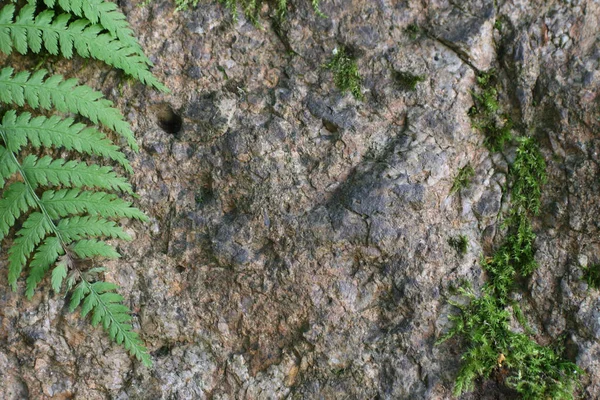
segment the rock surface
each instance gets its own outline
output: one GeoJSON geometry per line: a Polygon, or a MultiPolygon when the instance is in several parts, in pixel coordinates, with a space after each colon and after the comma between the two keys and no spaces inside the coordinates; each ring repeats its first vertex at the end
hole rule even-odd
{"type": "MultiPolygon", "coordinates": [[[[0,274],[0,396],[4,399],[44,398],[111,399],[232,399],[319,398],[450,399],[463,348],[460,342],[434,344],[448,328],[450,287],[469,280],[478,289],[486,278],[477,261],[499,244],[499,214],[507,203],[502,193],[507,171],[504,159],[489,154],[468,116],[477,70],[496,69],[502,82],[501,103],[513,118],[517,132],[536,136],[548,164],[549,183],[544,187],[542,214],[534,221],[539,268],[525,284],[520,303],[541,344],[566,336],[568,357],[585,370],[580,396],[600,399],[600,295],[581,280],[583,266],[600,262],[600,95],[600,3],[596,0],[462,1],[322,0],[323,19],[313,14],[309,1],[292,0],[285,25],[271,27],[268,6],[263,7],[263,25],[257,28],[242,17],[235,23],[216,1],[203,2],[197,9],[176,13],[172,0],[156,0],[142,9],[132,0],[119,2],[155,66],[153,71],[173,92],[163,96],[139,85],[121,85],[124,76],[97,63],[59,61],[52,68],[100,88],[123,109],[138,135],[142,150],[131,156],[139,205],[153,221],[126,227],[136,240],[119,244],[123,259],[108,264],[107,278],[119,284],[135,314],[136,326],[152,353],[155,366],[144,369],[101,332],[67,311],[64,299],[52,295],[47,282],[31,301],[7,288],[6,273],[0,274]],[[363,79],[363,102],[336,90],[331,72],[321,67],[341,45],[353,50],[363,79]],[[469,162],[476,171],[471,188],[449,194],[456,172],[469,162]],[[159,108],[168,106],[183,119],[180,132],[168,133],[161,128],[159,108]],[[393,79],[396,71],[426,76],[414,92],[405,90],[393,79]],[[460,258],[447,239],[465,234],[470,242],[467,254],[460,258]],[[415,23],[423,29],[413,40],[405,29],[415,23]]],[[[463,399],[512,398],[516,395],[490,380],[463,399]]],[[[5,271],[6,253],[1,254],[0,263],[5,271]]]]}

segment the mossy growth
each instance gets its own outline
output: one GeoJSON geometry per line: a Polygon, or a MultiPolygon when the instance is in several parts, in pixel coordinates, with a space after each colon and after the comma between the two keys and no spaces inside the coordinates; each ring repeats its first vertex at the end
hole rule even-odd
{"type": "Polygon", "coordinates": [[[519,138],[515,159],[509,169],[509,176],[512,182],[511,193],[511,208],[504,223],[509,229],[504,243],[496,252],[493,257],[482,263],[483,268],[487,271],[490,278],[490,286],[499,298],[506,298],[512,287],[514,281],[517,276],[527,277],[539,266],[535,260],[534,240],[536,236],[531,225],[530,217],[538,214],[540,209],[541,186],[546,183],[545,162],[533,138],[519,138]]]}
{"type": "Polygon", "coordinates": [[[493,152],[498,152],[502,150],[508,142],[509,144],[513,138],[512,129],[513,128],[511,119],[507,115],[502,115],[495,118],[484,119],[484,121],[478,125],[475,122],[474,125],[482,131],[485,137],[484,144],[489,151],[493,152]]]}
{"type": "Polygon", "coordinates": [[[358,67],[355,58],[347,48],[336,48],[330,61],[323,67],[332,71],[334,75],[334,81],[336,86],[340,91],[344,92],[348,91],[357,99],[361,100],[363,97],[361,90],[362,79],[358,71],[358,67]]]}
{"type": "Polygon", "coordinates": [[[501,19],[499,18],[497,18],[494,23],[494,29],[501,31],[503,26],[503,23],[501,19]]]}
{"type": "Polygon", "coordinates": [[[450,237],[448,240],[448,244],[456,251],[458,255],[463,256],[467,253],[468,247],[468,239],[466,235],[459,235],[454,237],[450,237]]]}
{"type": "MultiPolygon", "coordinates": [[[[471,289],[461,288],[458,293],[467,301],[449,302],[460,310],[460,314],[450,317],[453,326],[440,342],[459,336],[464,342],[467,350],[462,357],[462,365],[456,380],[454,391],[455,396],[473,389],[475,380],[479,378],[495,378],[516,391],[525,399],[573,399],[582,371],[573,363],[561,358],[562,348],[558,346],[541,346],[532,339],[530,329],[520,307],[511,298],[510,293],[517,289],[517,282],[531,275],[538,265],[535,259],[535,236],[530,219],[539,213],[542,187],[546,181],[545,162],[535,140],[529,137],[517,137],[514,142],[505,139],[487,143],[493,143],[494,151],[502,151],[509,142],[517,145],[515,159],[509,167],[509,184],[511,207],[503,223],[507,230],[502,244],[491,256],[482,258],[481,264],[489,279],[478,297],[471,289]],[[525,333],[514,331],[511,325],[519,323],[525,333]]],[[[470,114],[485,131],[501,132],[506,137],[512,137],[509,125],[498,125],[498,115],[499,107],[494,74],[480,74],[478,81],[481,92],[474,94],[475,105],[470,114]]]]}
{"type": "Polygon", "coordinates": [[[509,174],[512,179],[511,201],[514,206],[535,214],[539,213],[540,204],[541,188],[547,181],[545,170],[546,164],[534,139],[530,137],[522,137],[517,139],[518,145],[515,159],[509,169],[509,174]]]}
{"type": "Polygon", "coordinates": [[[408,25],[405,31],[408,36],[411,40],[415,40],[419,37],[421,33],[421,29],[418,24],[414,23],[413,23],[409,25],[408,25]]]}
{"type": "Polygon", "coordinates": [[[600,264],[593,264],[583,268],[584,273],[582,279],[591,287],[595,289],[600,289],[600,264]]]}
{"type": "Polygon", "coordinates": [[[409,72],[395,71],[394,76],[395,80],[401,89],[409,91],[415,91],[418,83],[425,81],[426,78],[425,75],[415,75],[409,72]]]}
{"type": "Polygon", "coordinates": [[[467,301],[466,305],[462,302],[449,302],[462,312],[450,318],[454,325],[452,329],[439,340],[438,344],[456,336],[462,337],[468,350],[462,357],[463,362],[454,387],[454,395],[459,396],[463,393],[474,389],[475,380],[481,377],[488,378],[493,376],[503,380],[504,384],[520,393],[524,399],[574,399],[573,393],[576,388],[579,376],[584,372],[573,363],[562,359],[561,354],[563,349],[559,346],[541,346],[525,334],[512,331],[510,327],[511,315],[511,307],[496,297],[487,285],[480,296],[475,295],[471,289],[460,288],[459,292],[467,301]]]}
{"type": "Polygon", "coordinates": [[[477,77],[478,90],[471,93],[475,104],[469,111],[472,121],[473,126],[485,135],[484,144],[491,152],[498,152],[502,150],[506,144],[512,140],[512,122],[509,116],[505,114],[498,114],[500,109],[497,88],[498,82],[495,71],[480,73],[477,77]]]}
{"type": "Polygon", "coordinates": [[[482,262],[482,268],[488,273],[490,291],[494,293],[498,298],[504,301],[508,298],[509,293],[514,289],[515,282],[518,277],[528,277],[538,266],[535,257],[534,243],[535,237],[529,220],[525,214],[515,213],[509,217],[510,225],[508,231],[509,233],[503,245],[496,251],[492,257],[485,258],[482,262]]]}
{"type": "MultiPolygon", "coordinates": [[[[237,21],[239,14],[238,9],[242,9],[246,18],[254,24],[258,26],[259,13],[264,0],[217,0],[230,11],[234,21],[237,21]]],[[[287,0],[278,0],[273,2],[276,4],[276,15],[279,20],[283,20],[287,12],[288,2],[287,0]]],[[[175,0],[176,8],[177,11],[187,10],[190,6],[195,7],[199,4],[200,0],[175,0]]],[[[325,16],[320,9],[320,0],[310,0],[312,8],[316,14],[324,18],[325,16]]],[[[145,0],[144,5],[148,4],[151,0],[145,0]]]]}
{"type": "Polygon", "coordinates": [[[450,193],[453,194],[461,190],[469,187],[471,180],[474,176],[475,172],[473,168],[469,163],[460,169],[457,175],[454,179],[451,189],[450,193]]]}

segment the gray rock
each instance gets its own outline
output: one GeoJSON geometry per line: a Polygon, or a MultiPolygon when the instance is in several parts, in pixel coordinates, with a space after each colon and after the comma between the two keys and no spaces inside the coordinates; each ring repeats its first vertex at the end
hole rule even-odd
{"type": "MultiPolygon", "coordinates": [[[[547,161],[548,182],[543,188],[541,214],[533,218],[539,269],[523,283],[524,290],[515,294],[540,343],[549,343],[564,335],[569,338],[567,356],[586,370],[581,396],[600,398],[600,307],[597,290],[582,284],[580,258],[590,265],[599,262],[600,206],[600,124],[598,102],[600,49],[597,36],[600,8],[596,0],[510,2],[486,0],[417,2],[350,0],[321,2],[327,18],[315,17],[307,0],[290,1],[288,20],[276,30],[267,20],[258,29],[243,17],[233,24],[219,2],[204,2],[197,9],[175,14],[173,0],[156,0],[143,8],[128,0],[119,2],[155,66],[153,70],[173,92],[163,95],[133,84],[113,91],[124,77],[94,63],[77,65],[80,80],[98,88],[102,85],[136,128],[142,150],[129,155],[136,174],[132,178],[141,208],[151,217],[152,223],[129,222],[125,229],[135,237],[134,242],[118,243],[123,259],[105,262],[107,279],[118,283],[134,313],[134,324],[155,359],[153,368],[143,368],[102,333],[66,310],[65,299],[53,295],[46,280],[31,302],[24,300],[22,280],[17,294],[10,291],[5,273],[0,274],[0,398],[161,399],[226,399],[325,398],[450,399],[464,348],[460,341],[434,345],[448,328],[450,287],[466,279],[478,291],[487,279],[478,262],[497,248],[504,233],[498,216],[508,209],[501,195],[514,153],[490,155],[468,117],[477,72],[495,67],[500,81],[502,109],[513,119],[516,133],[535,136],[547,161]],[[364,102],[336,89],[330,72],[323,69],[335,46],[351,46],[364,82],[364,102]],[[183,119],[182,131],[174,136],[160,130],[151,105],[168,102],[183,119]],[[449,195],[456,172],[470,162],[477,172],[469,189],[449,195]],[[426,77],[413,92],[399,89],[392,71],[406,71],[426,77]],[[460,258],[447,242],[450,235],[467,234],[470,250],[460,258]],[[415,22],[424,32],[413,41],[404,30],[415,22]]],[[[490,380],[462,399],[513,398],[514,394],[490,380]]],[[[73,64],[54,63],[53,70],[72,76],[73,64]]],[[[6,272],[7,256],[3,249],[0,265],[6,272]]],[[[266,2],[261,14],[273,13],[266,2]]]]}

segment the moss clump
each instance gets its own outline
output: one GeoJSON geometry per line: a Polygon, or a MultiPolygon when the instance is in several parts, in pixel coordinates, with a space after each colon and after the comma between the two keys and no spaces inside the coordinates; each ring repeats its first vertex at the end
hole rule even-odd
{"type": "Polygon", "coordinates": [[[332,59],[328,63],[324,65],[324,68],[332,71],[334,75],[334,81],[338,89],[343,92],[349,91],[356,99],[361,100],[363,97],[361,91],[361,87],[362,79],[358,71],[356,60],[347,49],[342,48],[340,49],[335,49],[332,59]]]}
{"type": "MultiPolygon", "coordinates": [[[[491,257],[486,257],[480,262],[489,279],[478,297],[471,289],[460,288],[460,293],[467,301],[449,302],[460,310],[460,314],[450,317],[453,326],[440,342],[459,335],[464,341],[467,349],[462,358],[463,362],[455,383],[454,393],[457,397],[464,392],[472,390],[476,379],[495,377],[527,399],[543,400],[550,399],[574,399],[573,395],[583,371],[573,363],[561,358],[562,348],[538,345],[531,337],[531,331],[521,310],[510,298],[510,293],[515,290],[517,279],[529,276],[537,267],[534,244],[535,237],[530,218],[539,213],[541,189],[546,181],[545,162],[534,139],[529,137],[518,137],[515,160],[509,167],[509,181],[511,208],[504,222],[507,228],[504,242],[491,257]],[[510,328],[513,318],[521,324],[526,333],[515,332],[510,328]]],[[[485,137],[489,151],[502,151],[512,138],[510,123],[499,124],[496,79],[494,73],[484,73],[478,77],[480,92],[473,94],[475,104],[470,113],[475,126],[481,127],[485,134],[494,133],[497,135],[485,137]]],[[[462,187],[463,175],[461,169],[452,190],[462,187]]]]}
{"type": "Polygon", "coordinates": [[[448,243],[460,256],[464,256],[467,252],[468,248],[468,238],[464,235],[460,235],[455,237],[451,237],[448,239],[448,243]]]}
{"type": "Polygon", "coordinates": [[[453,182],[450,193],[453,194],[464,188],[468,188],[471,180],[474,176],[475,172],[473,168],[470,164],[468,164],[461,168],[458,173],[453,182]]]}
{"type": "Polygon", "coordinates": [[[584,273],[582,279],[591,287],[595,289],[600,289],[600,264],[593,264],[583,268],[584,273]]]}
{"type": "Polygon", "coordinates": [[[425,81],[426,77],[423,75],[415,75],[411,73],[407,72],[396,71],[394,75],[395,75],[395,80],[401,89],[409,91],[415,91],[418,83],[425,81]]]}
{"type": "Polygon", "coordinates": [[[457,335],[462,337],[468,349],[462,357],[463,362],[454,387],[454,395],[459,396],[464,392],[473,390],[476,378],[495,376],[503,380],[506,385],[521,394],[523,398],[540,400],[551,399],[574,399],[573,393],[576,388],[578,378],[584,372],[573,363],[561,359],[562,348],[539,345],[524,333],[517,333],[510,330],[511,307],[499,299],[487,285],[480,296],[476,296],[471,289],[460,288],[459,292],[467,301],[466,306],[461,302],[450,302],[462,312],[450,318],[455,325],[438,343],[443,342],[457,335]]]}
{"type": "Polygon", "coordinates": [[[506,144],[512,140],[512,123],[510,117],[504,114],[498,115],[499,108],[497,86],[497,77],[493,70],[489,72],[480,73],[477,78],[478,90],[472,93],[473,99],[475,104],[469,111],[472,121],[473,126],[485,135],[484,144],[491,152],[497,152],[502,150],[506,144]]]}
{"type": "MultiPolygon", "coordinates": [[[[258,24],[259,13],[264,0],[217,0],[231,12],[234,22],[239,18],[238,8],[242,9],[246,18],[256,25],[258,24]]],[[[176,8],[177,11],[187,10],[190,6],[195,7],[197,6],[200,0],[175,0],[176,8]]],[[[276,10],[277,18],[281,20],[284,19],[287,10],[288,0],[276,0],[276,10]]],[[[320,0],[310,0],[313,9],[317,15],[324,17],[326,16],[320,11],[320,0]]],[[[151,0],[145,0],[142,5],[148,4],[151,0]]]]}
{"type": "Polygon", "coordinates": [[[414,23],[413,23],[409,25],[408,25],[405,31],[408,36],[411,40],[416,40],[419,36],[421,33],[421,29],[418,24],[414,23]]]}

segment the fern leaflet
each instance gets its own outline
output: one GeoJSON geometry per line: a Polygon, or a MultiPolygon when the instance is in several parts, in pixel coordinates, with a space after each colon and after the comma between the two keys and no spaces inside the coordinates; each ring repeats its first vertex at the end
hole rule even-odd
{"type": "Polygon", "coordinates": [[[105,237],[116,238],[128,241],[132,239],[131,236],[124,232],[122,228],[118,226],[115,222],[98,217],[84,216],[73,216],[75,217],[61,219],[57,225],[57,229],[60,234],[65,240],[70,241],[78,240],[84,237],[105,237]]]}
{"type": "Polygon", "coordinates": [[[59,159],[53,160],[52,157],[46,156],[38,159],[36,156],[30,155],[25,158],[22,164],[22,170],[33,187],[52,185],[57,186],[61,185],[69,187],[94,187],[111,190],[119,190],[128,193],[133,193],[131,186],[125,178],[117,176],[113,171],[111,167],[105,166],[101,167],[95,164],[89,165],[76,161],[67,161],[63,159],[59,159]]]}
{"type": "Polygon", "coordinates": [[[84,85],[77,85],[75,79],[64,80],[61,75],[54,75],[45,80],[46,71],[42,69],[32,74],[26,71],[13,74],[13,68],[8,67],[0,70],[0,101],[9,104],[15,104],[22,107],[27,103],[30,107],[49,110],[54,107],[62,112],[80,114],[95,123],[100,123],[118,133],[127,140],[128,145],[134,150],[138,149],[133,132],[119,110],[113,107],[112,102],[103,98],[103,94],[84,85]]]}
{"type": "Polygon", "coordinates": [[[109,33],[103,33],[104,27],[98,24],[92,24],[86,19],[76,19],[70,22],[71,14],[61,14],[55,17],[54,11],[50,10],[43,11],[34,18],[36,6],[31,4],[25,5],[12,22],[12,18],[15,12],[15,6],[11,4],[4,6],[0,12],[0,51],[10,55],[13,47],[18,53],[25,54],[29,50],[39,54],[42,48],[42,44],[49,53],[55,55],[60,54],[67,58],[71,58],[75,50],[79,55],[85,58],[92,57],[120,69],[145,84],[150,85],[161,91],[168,91],[166,87],[149,71],[146,56],[139,56],[139,48],[132,48],[109,33]]]}
{"type": "Polygon", "coordinates": [[[11,226],[13,226],[16,220],[31,207],[36,205],[35,201],[32,197],[26,185],[21,182],[15,182],[3,191],[3,197],[0,201],[0,241],[8,234],[11,226]]]}
{"type": "Polygon", "coordinates": [[[148,221],[146,215],[136,208],[131,206],[131,203],[121,199],[117,195],[101,192],[81,191],[77,189],[64,189],[56,191],[48,190],[41,196],[40,203],[45,209],[51,218],[59,218],[66,217],[72,214],[87,213],[100,216],[107,218],[131,218],[143,221],[148,221]]]}
{"type": "Polygon", "coordinates": [[[35,288],[41,282],[49,268],[58,260],[59,256],[64,255],[64,250],[58,237],[47,237],[43,244],[39,246],[37,251],[33,259],[30,264],[30,272],[26,282],[26,296],[30,299],[33,297],[35,288]]]}
{"type": "Polygon", "coordinates": [[[13,161],[13,157],[10,151],[8,151],[4,147],[0,146],[0,183],[3,187],[6,180],[16,172],[17,165],[13,161]]]}
{"type": "Polygon", "coordinates": [[[35,248],[51,230],[51,226],[48,221],[42,213],[37,212],[29,215],[23,226],[19,231],[13,245],[9,250],[9,269],[8,280],[13,290],[16,290],[16,282],[21,273],[23,266],[26,264],[28,255],[32,253],[35,248]]]}
{"type": "Polygon", "coordinates": [[[89,282],[83,277],[78,286],[74,289],[70,304],[70,310],[73,311],[81,304],[81,311],[82,317],[93,311],[92,318],[92,325],[96,325],[101,322],[103,327],[109,334],[109,336],[119,344],[123,344],[127,350],[146,366],[150,366],[151,362],[150,358],[137,333],[132,330],[130,311],[126,306],[122,305],[123,297],[114,292],[118,286],[111,283],[100,281],[92,283],[89,282]]]}
{"type": "MultiPolygon", "coordinates": [[[[121,151],[104,134],[93,128],[87,127],[83,124],[77,123],[71,118],[62,119],[56,115],[49,118],[42,116],[32,118],[31,114],[27,112],[18,115],[14,110],[10,110],[4,114],[0,127],[6,134],[8,142],[6,147],[13,152],[18,152],[28,143],[37,148],[42,146],[47,147],[65,148],[67,150],[72,150],[90,155],[98,155],[116,161],[129,172],[133,172],[129,162],[121,151]]],[[[0,166],[2,156],[0,152],[0,166]]],[[[5,175],[0,172],[0,176],[5,175]]]]}
{"type": "MultiPolygon", "coordinates": [[[[109,1],[99,0],[58,0],[58,4],[64,11],[72,13],[79,17],[84,17],[94,24],[100,23],[104,29],[105,29],[127,46],[134,50],[136,54],[140,56],[147,65],[153,65],[144,54],[142,49],[129,26],[123,13],[120,12],[115,4],[109,1]]],[[[55,0],[43,0],[48,7],[53,8],[56,2],[55,0]]],[[[36,0],[29,0],[29,3],[36,3],[36,0]]]]}
{"type": "Polygon", "coordinates": [[[70,246],[70,250],[80,258],[85,259],[85,258],[102,257],[112,259],[120,258],[120,254],[110,245],[105,242],[97,240],[89,239],[83,239],[76,242],[70,246]]]}
{"type": "Polygon", "coordinates": [[[67,276],[67,265],[64,263],[60,263],[52,270],[51,283],[52,287],[55,293],[60,293],[62,285],[62,283],[67,276]]]}

